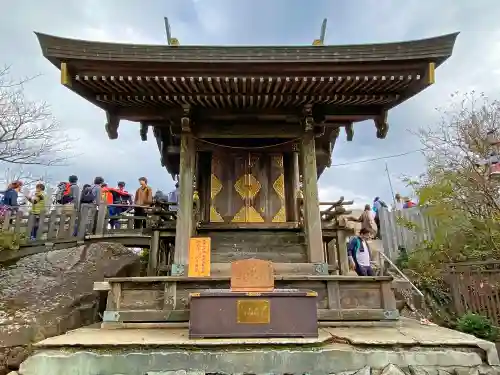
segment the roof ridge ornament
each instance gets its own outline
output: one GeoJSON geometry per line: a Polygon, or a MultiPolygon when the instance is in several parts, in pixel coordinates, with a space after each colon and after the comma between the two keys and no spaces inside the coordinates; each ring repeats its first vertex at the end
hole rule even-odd
{"type": "Polygon", "coordinates": [[[327,20],[325,17],[322,23],[320,34],[320,38],[319,39],[315,39],[312,44],[314,45],[312,46],[323,46],[324,44],[324,40],[326,32],[327,20]]]}
{"type": "Polygon", "coordinates": [[[171,31],[169,22],[167,17],[164,17],[165,27],[166,32],[167,36],[167,42],[169,46],[179,46],[180,44],[178,39],[171,36],[171,31]]]}

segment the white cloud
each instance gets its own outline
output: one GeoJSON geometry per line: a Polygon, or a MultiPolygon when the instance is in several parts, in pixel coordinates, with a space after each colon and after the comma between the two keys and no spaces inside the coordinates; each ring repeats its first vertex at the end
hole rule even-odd
{"type": "Polygon", "coordinates": [[[354,202],[351,208],[364,208],[365,204],[369,204],[372,200],[366,196],[357,194],[350,190],[345,190],[333,185],[322,187],[321,185],[319,188],[319,198],[320,202],[330,202],[337,201],[342,195],[346,201],[353,200],[354,202]]]}
{"type": "MultiPolygon", "coordinates": [[[[454,0],[409,0],[405,2],[386,0],[363,0],[341,3],[318,0],[312,8],[306,0],[269,1],[261,0],[152,0],[137,2],[83,0],[66,0],[64,8],[55,0],[38,1],[25,0],[12,5],[12,12],[0,14],[0,48],[19,76],[45,74],[29,87],[30,97],[47,100],[53,107],[54,113],[72,134],[80,139],[75,151],[84,155],[70,167],[85,175],[103,174],[111,179],[122,178],[133,183],[139,174],[148,174],[156,186],[168,191],[171,181],[165,170],[159,166],[159,155],[154,141],[140,142],[137,124],[121,123],[119,140],[109,141],[104,130],[105,114],[70,91],[60,87],[57,69],[43,59],[32,31],[39,31],[63,36],[94,40],[154,44],[165,44],[163,17],[168,15],[172,28],[172,33],[182,44],[277,43],[299,44],[314,39],[324,16],[330,18],[326,43],[350,43],[379,42],[423,38],[461,30],[453,57],[437,70],[435,85],[391,112],[389,116],[390,130],[386,140],[376,140],[373,123],[356,124],[354,142],[346,142],[344,133],[334,149],[332,164],[358,161],[412,150],[420,146],[405,130],[433,123],[439,115],[433,109],[444,104],[454,90],[467,91],[472,89],[498,94],[500,83],[500,25],[497,20],[500,9],[500,3],[492,0],[461,2],[454,0]],[[122,168],[118,169],[110,161],[119,157],[122,168]]],[[[384,161],[328,168],[320,180],[320,196],[322,200],[336,200],[341,194],[360,206],[370,202],[376,194],[390,202],[390,191],[384,169],[384,161]]],[[[397,177],[403,174],[417,175],[423,167],[423,160],[418,154],[388,160],[395,190],[405,194],[405,188],[397,177]]],[[[52,174],[64,176],[69,169],[60,169],[52,174]]]]}

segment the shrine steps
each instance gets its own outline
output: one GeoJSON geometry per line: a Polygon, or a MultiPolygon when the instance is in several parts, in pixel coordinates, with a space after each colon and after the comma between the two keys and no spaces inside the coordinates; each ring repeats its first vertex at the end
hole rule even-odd
{"type": "Polygon", "coordinates": [[[207,230],[198,230],[198,236],[211,237],[211,261],[214,263],[230,263],[234,261],[250,258],[256,258],[271,261],[274,263],[284,262],[295,263],[303,263],[307,262],[307,253],[304,236],[300,231],[291,229],[281,228],[268,228],[267,230],[257,229],[243,229],[237,230],[233,229],[221,230],[205,229],[207,230]]]}

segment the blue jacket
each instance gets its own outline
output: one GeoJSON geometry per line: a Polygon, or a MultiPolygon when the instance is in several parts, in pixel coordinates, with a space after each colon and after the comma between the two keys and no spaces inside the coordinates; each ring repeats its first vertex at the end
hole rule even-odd
{"type": "Polygon", "coordinates": [[[353,260],[357,266],[358,263],[357,260],[357,253],[360,252],[369,251],[369,249],[365,249],[363,243],[359,237],[355,235],[350,241],[347,248],[348,256],[353,258],[353,260]]]}
{"type": "Polygon", "coordinates": [[[18,192],[13,189],[7,189],[4,194],[2,201],[2,204],[7,205],[12,207],[16,207],[19,205],[18,202],[18,192]]]}

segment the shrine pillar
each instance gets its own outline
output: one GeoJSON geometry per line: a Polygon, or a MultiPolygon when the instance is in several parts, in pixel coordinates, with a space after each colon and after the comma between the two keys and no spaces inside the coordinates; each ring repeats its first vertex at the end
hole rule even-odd
{"type": "MultiPolygon", "coordinates": [[[[304,208],[304,225],[308,258],[309,263],[325,264],[320,214],[318,193],[317,172],[315,145],[314,122],[312,115],[312,107],[305,107],[304,130],[304,134],[301,140],[300,157],[300,161],[302,172],[302,177],[304,208]]],[[[328,273],[323,268],[320,273],[328,273]]]]}
{"type": "Polygon", "coordinates": [[[178,202],[178,208],[176,224],[176,233],[175,242],[174,261],[171,274],[179,276],[186,275],[189,256],[189,244],[193,226],[193,180],[195,168],[195,141],[191,132],[190,123],[187,110],[181,121],[182,128],[180,150],[180,163],[179,178],[180,194],[178,202]]]}
{"type": "Polygon", "coordinates": [[[299,206],[298,202],[300,186],[300,181],[299,158],[299,154],[298,145],[294,144],[293,149],[291,156],[291,190],[291,208],[290,206],[291,214],[291,220],[295,222],[299,222],[300,218],[299,206]]]}

